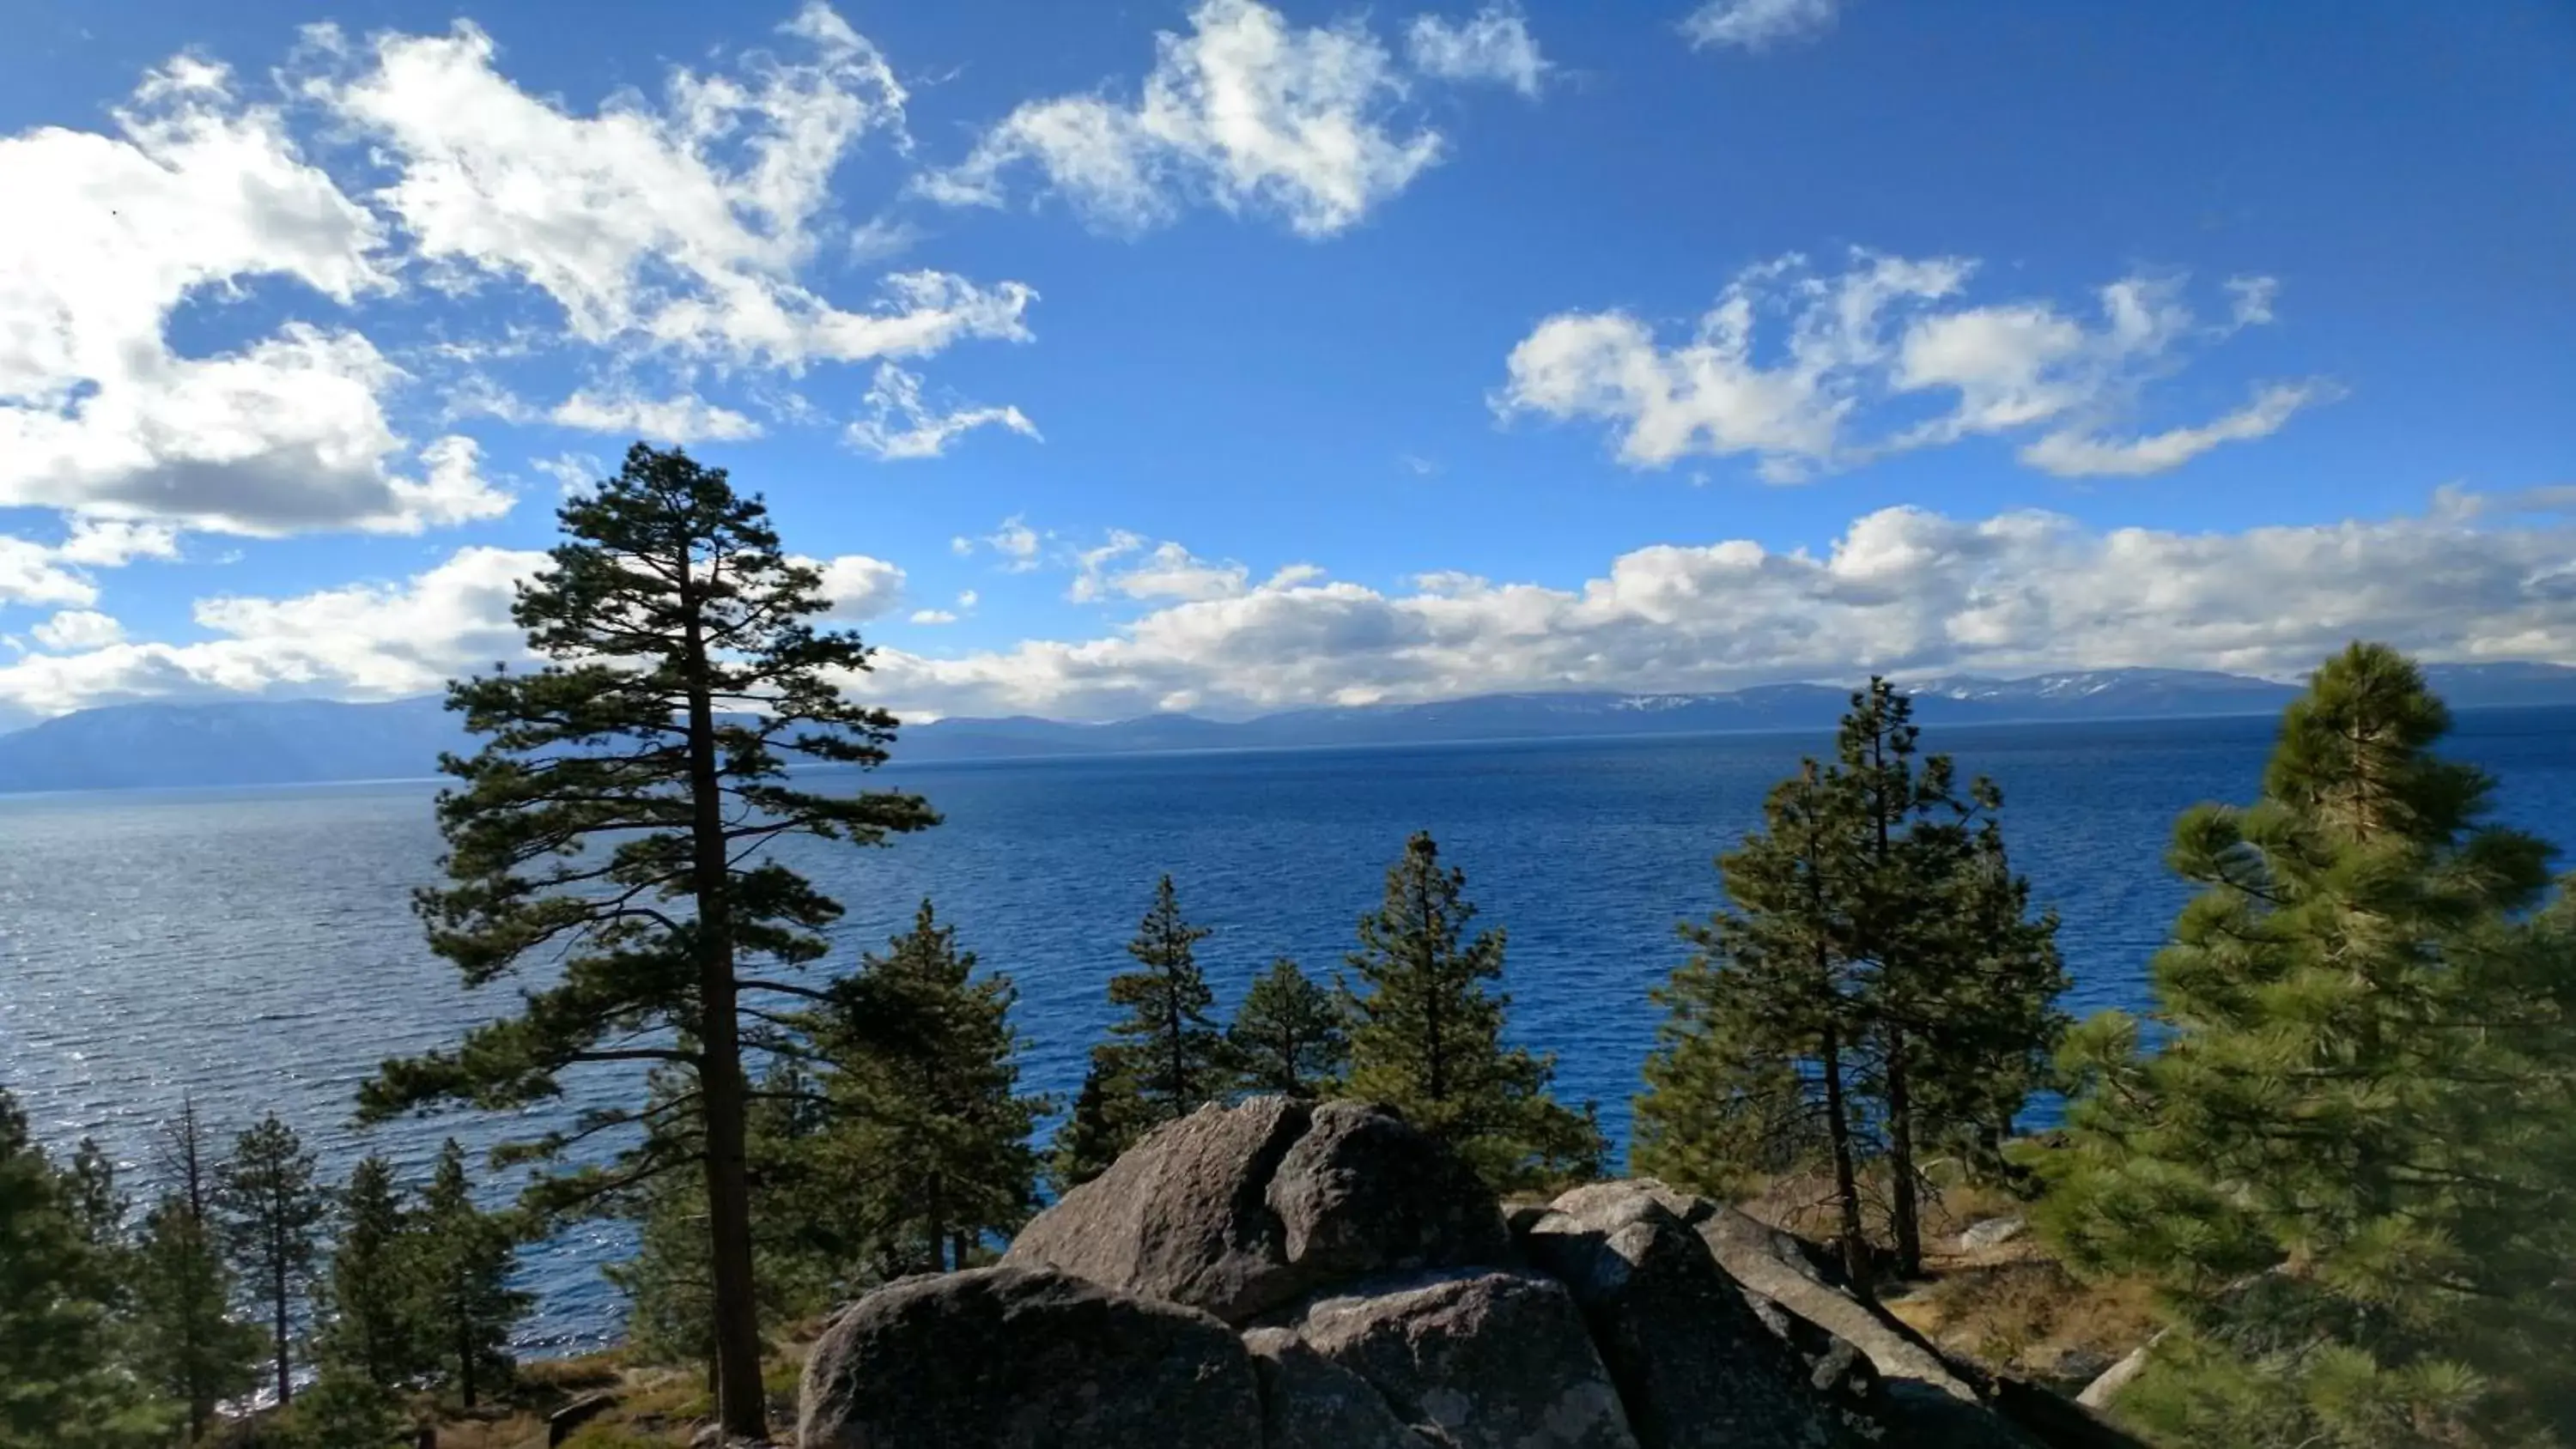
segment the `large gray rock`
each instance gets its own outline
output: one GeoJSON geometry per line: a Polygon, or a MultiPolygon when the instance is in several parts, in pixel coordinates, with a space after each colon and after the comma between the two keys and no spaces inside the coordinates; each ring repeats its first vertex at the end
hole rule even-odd
{"type": "Polygon", "coordinates": [[[1434,1449],[1431,1444],[1400,1420],[1373,1386],[1353,1372],[1325,1359],[1290,1330],[1275,1327],[1250,1330],[1243,1337],[1260,1379],[1264,1419],[1263,1449],[1434,1449]]]}
{"type": "Polygon", "coordinates": [[[1054,1268],[1136,1295],[1192,1306],[1236,1324],[1296,1296],[1297,1285],[1288,1280],[1284,1229],[1264,1198],[1281,1159],[1309,1126],[1309,1110],[1283,1097],[1256,1097],[1236,1107],[1210,1106],[1156,1129],[1096,1178],[1071,1190],[1022,1229],[1001,1259],[1003,1265],[1054,1268]]]}
{"type": "Polygon", "coordinates": [[[1344,1101],[1310,1107],[1278,1097],[1258,1097],[1234,1106],[1212,1105],[1150,1133],[1100,1177],[1069,1192],[1021,1231],[1001,1261],[1008,1265],[1053,1267],[1127,1292],[1197,1307],[1238,1326],[1329,1285],[1372,1272],[1505,1261],[1510,1249],[1494,1199],[1458,1159],[1385,1109],[1344,1101]]]}
{"type": "Polygon", "coordinates": [[[1507,1262],[1511,1243],[1495,1198],[1465,1163],[1387,1110],[1350,1100],[1316,1105],[1306,1129],[1282,1158],[1265,1197],[1282,1226],[1286,1256],[1307,1283],[1319,1285],[1363,1274],[1507,1262]]]}
{"type": "Polygon", "coordinates": [[[871,1293],[843,1313],[813,1348],[801,1382],[800,1443],[807,1449],[1119,1449],[1148,1444],[1176,1449],[1251,1449],[1263,1441],[1256,1373],[1244,1345],[1224,1324],[1197,1310],[1127,1297],[1061,1273],[1004,1266],[899,1280],[871,1293]]]}
{"type": "Polygon", "coordinates": [[[1313,1350],[1371,1383],[1398,1416],[1447,1449],[1639,1449],[1621,1403],[1567,1289],[1551,1279],[1519,1272],[1450,1270],[1358,1285],[1351,1292],[1307,1303],[1291,1325],[1313,1350]]]}
{"type": "Polygon", "coordinates": [[[1693,1206],[1658,1183],[1599,1184],[1567,1193],[1522,1236],[1520,1245],[1532,1264],[1567,1286],[1622,1397],[1633,1432],[1644,1449],[1729,1449],[1749,1445],[1826,1449],[1855,1442],[1838,1415],[1806,1382],[1808,1370],[1763,1322],[1682,1215],[1693,1206]]]}

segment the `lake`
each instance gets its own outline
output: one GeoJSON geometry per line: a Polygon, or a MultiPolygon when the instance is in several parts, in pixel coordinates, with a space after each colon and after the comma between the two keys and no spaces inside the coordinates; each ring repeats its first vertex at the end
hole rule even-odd
{"type": "MultiPolygon", "coordinates": [[[[1200,950],[1227,1012],[1251,973],[1283,952],[1325,972],[1339,962],[1409,832],[1428,827],[1467,877],[1482,923],[1506,927],[1514,1036],[1558,1055],[1560,1094],[1599,1100],[1605,1125],[1621,1140],[1658,1015],[1645,994],[1684,957],[1673,927],[1719,903],[1713,858],[1756,822],[1765,790],[1830,737],[1812,733],[1118,757],[889,767],[882,782],[927,794],[946,823],[881,851],[801,846],[787,855],[848,906],[835,961],[843,966],[902,926],[927,893],[985,963],[1019,981],[1027,1086],[1069,1096],[1087,1047],[1112,1015],[1101,995],[1161,871],[1174,874],[1186,912],[1216,929],[1200,950]]],[[[462,1114],[354,1133],[347,1122],[353,1089],[381,1058],[441,1045],[512,998],[470,995],[422,945],[408,893],[433,878],[438,847],[427,781],[300,788],[0,797],[0,1075],[51,1144],[93,1133],[130,1163],[148,1163],[152,1128],[187,1094],[227,1134],[273,1108],[307,1134],[335,1173],[370,1148],[418,1170],[448,1133],[477,1148],[620,1096],[620,1078],[593,1075],[563,1101],[520,1121],[462,1114]]],[[[2251,798],[2275,727],[2271,718],[1930,729],[1925,742],[2004,786],[2007,841],[2040,900],[2061,912],[2074,1012],[2141,1003],[2146,965],[2185,894],[2160,864],[2172,818],[2192,802],[2251,798]]],[[[2501,819],[2561,841],[2576,806],[2576,709],[2465,712],[2450,749],[2497,776],[2501,819]]],[[[604,1225],[532,1249],[525,1270],[544,1303],[524,1347],[560,1351],[615,1337],[620,1306],[595,1269],[624,1239],[604,1225]]]]}

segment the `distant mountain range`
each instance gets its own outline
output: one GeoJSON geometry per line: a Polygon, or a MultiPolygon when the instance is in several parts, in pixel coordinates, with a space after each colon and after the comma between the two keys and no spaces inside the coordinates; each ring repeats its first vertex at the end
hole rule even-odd
{"type": "MultiPolygon", "coordinates": [[[[1236,722],[1164,714],[1099,724],[1026,717],[948,719],[904,729],[896,754],[904,762],[1211,749],[1247,749],[1830,728],[1847,704],[1847,688],[1789,683],[1715,694],[1559,693],[1495,694],[1434,703],[1294,710],[1236,722]]],[[[312,701],[131,704],[79,711],[0,736],[0,792],[307,783],[428,776],[440,752],[469,748],[457,720],[435,696],[371,704],[312,701]]],[[[1918,718],[1927,723],[1991,723],[2199,717],[2272,712],[2296,695],[2297,686],[2205,670],[2117,669],[2006,679],[1959,675],[1913,682],[1918,718]]],[[[2525,663],[2427,666],[2429,681],[2456,708],[2576,704],[2576,667],[2525,663]]]]}

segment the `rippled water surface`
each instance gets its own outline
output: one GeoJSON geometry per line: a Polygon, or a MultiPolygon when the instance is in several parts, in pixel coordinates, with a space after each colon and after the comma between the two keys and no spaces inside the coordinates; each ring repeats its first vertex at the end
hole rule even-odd
{"type": "MultiPolygon", "coordinates": [[[[1600,1100],[1605,1122],[1622,1135],[1656,1018],[1645,992],[1681,959],[1673,924],[1718,903],[1713,857],[1753,823],[1766,787],[1828,741],[1806,734],[895,766],[885,780],[927,794],[947,823],[882,851],[798,848],[789,856],[849,906],[840,961],[881,940],[929,893],[987,965],[1017,976],[1030,1086],[1069,1095],[1085,1048],[1110,1015],[1100,992],[1161,870],[1174,873],[1188,912],[1217,929],[1201,949],[1226,1009],[1249,974],[1281,952],[1320,968],[1338,963],[1408,831],[1433,829],[1490,923],[1507,927],[1516,1035],[1559,1054],[1561,1092],[1600,1100]]],[[[380,1058],[436,1046],[510,1000],[469,994],[422,945],[407,897],[432,877],[438,848],[426,782],[293,789],[0,797],[0,1076],[53,1142],[95,1133],[130,1161],[144,1160],[151,1126],[189,1092],[228,1131],[273,1107],[307,1133],[337,1169],[371,1145],[417,1168],[450,1132],[476,1147],[619,1095],[623,1081],[595,1075],[563,1104],[520,1121],[461,1115],[389,1125],[363,1138],[346,1125],[352,1089],[380,1058]]],[[[2184,895],[2159,863],[2173,815],[2200,799],[2246,799],[2257,786],[2273,723],[2241,720],[1935,729],[1926,741],[2004,785],[2008,840],[2041,899],[2060,909],[2075,1011],[2139,1002],[2146,962],[2184,895]]],[[[2467,713],[2452,747],[2499,777],[2503,818],[2563,842],[2576,801],[2576,710],[2467,713]]],[[[603,1227],[532,1252],[526,1271],[544,1299],[530,1346],[575,1344],[614,1335],[619,1307],[594,1270],[621,1240],[603,1227]]]]}

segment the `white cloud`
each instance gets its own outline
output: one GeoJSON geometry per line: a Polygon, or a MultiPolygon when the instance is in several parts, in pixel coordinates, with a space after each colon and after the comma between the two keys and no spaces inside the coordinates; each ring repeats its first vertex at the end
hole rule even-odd
{"type": "Polygon", "coordinates": [[[1103,636],[941,658],[887,651],[867,689],[898,709],[946,714],[1034,712],[1098,719],[1136,713],[1183,694],[1218,712],[1544,689],[1708,690],[1795,679],[1847,680],[1868,671],[2012,673],[2130,665],[2206,667],[2288,677],[2355,637],[2381,638],[2434,658],[2531,658],[2576,663],[2576,526],[2480,530],[2438,510],[2421,517],[2223,533],[2089,529],[2066,516],[2030,511],[1966,521],[1906,507],[1859,517],[1821,556],[1738,540],[1638,548],[1573,590],[1447,574],[1417,579],[1413,593],[1385,593],[1296,571],[1229,596],[1174,603],[1103,636]]]}
{"type": "Polygon", "coordinates": [[[1111,529],[1102,543],[1091,548],[1076,550],[1071,557],[1076,574],[1065,596],[1073,602],[1093,602],[1105,598],[1109,592],[1108,567],[1114,561],[1142,549],[1149,542],[1143,536],[1124,529],[1111,529]]]}
{"type": "Polygon", "coordinates": [[[971,589],[962,591],[957,595],[956,602],[958,609],[962,611],[970,611],[976,607],[979,602],[979,596],[977,591],[971,589]]]}
{"type": "Polygon", "coordinates": [[[978,537],[956,536],[951,539],[951,551],[959,557],[970,556],[979,546],[1002,556],[1005,571],[1019,574],[1039,568],[1039,554],[1044,536],[1027,524],[1024,515],[1015,514],[1003,520],[993,533],[978,537]]]}
{"type": "Polygon", "coordinates": [[[2270,324],[2274,319],[2273,304],[2278,288],[2277,279],[2266,276],[2240,276],[2228,279],[2225,285],[2232,297],[2234,322],[2240,327],[2270,324]]]}
{"type": "Polygon", "coordinates": [[[887,461],[937,458],[958,437],[978,427],[999,426],[1030,439],[1043,441],[1034,424],[1014,406],[960,406],[942,413],[923,401],[921,377],[884,362],[878,368],[864,400],[870,415],[849,424],[844,437],[852,446],[887,461]]]}
{"type": "Polygon", "coordinates": [[[832,608],[825,617],[842,622],[862,622],[889,614],[901,601],[906,579],[905,571],[895,564],[863,555],[842,555],[827,561],[802,560],[822,572],[824,595],[832,601],[832,608]]]}
{"type": "Polygon", "coordinates": [[[530,459],[530,466],[556,481],[562,494],[567,495],[589,487],[598,481],[607,470],[598,456],[585,453],[564,452],[549,458],[530,459]]]}
{"type": "Polygon", "coordinates": [[[1694,48],[1725,44],[1756,52],[1780,43],[1812,39],[1832,28],[1840,0],[1709,0],[1686,17],[1680,27],[1694,48]]]}
{"type": "Polygon", "coordinates": [[[276,109],[240,103],[223,68],[182,57],[147,77],[108,135],[47,127],[0,139],[0,189],[32,224],[0,228],[0,503],[254,535],[348,527],[401,533],[506,511],[507,496],[456,470],[461,439],[439,439],[415,454],[425,476],[408,477],[395,461],[411,447],[388,423],[381,398],[403,375],[362,335],[294,321],[228,352],[182,357],[169,346],[168,314],[189,299],[226,299],[250,278],[283,278],[340,305],[391,285],[382,226],[301,155],[276,109]]]}
{"type": "Polygon", "coordinates": [[[706,440],[738,440],[758,437],[763,432],[759,424],[747,416],[688,393],[661,399],[645,398],[630,392],[596,392],[578,390],[552,411],[549,418],[559,425],[593,431],[632,435],[672,444],[706,440]]]}
{"type": "Polygon", "coordinates": [[[86,605],[96,600],[98,590],[82,570],[67,565],[71,562],[62,551],[20,538],[0,534],[0,605],[86,605]]]}
{"type": "Polygon", "coordinates": [[[91,571],[119,567],[138,558],[171,559],[178,555],[176,530],[162,523],[73,518],[65,541],[52,547],[16,536],[0,535],[0,604],[88,606],[99,595],[91,571]]]}
{"type": "Polygon", "coordinates": [[[956,622],[959,616],[956,612],[932,608],[924,608],[913,612],[908,616],[909,622],[918,625],[943,625],[956,622]]]}
{"type": "Polygon", "coordinates": [[[0,710],[40,715],[143,698],[268,695],[384,699],[434,690],[447,678],[525,656],[523,635],[509,620],[513,586],[546,566],[542,552],[470,547],[400,585],[355,584],[287,598],[219,597],[198,601],[195,623],[219,637],[195,643],[119,642],[75,652],[30,654],[0,668],[0,710]]]}
{"type": "Polygon", "coordinates": [[[1516,6],[1490,4],[1462,22],[1431,14],[1417,16],[1407,31],[1407,51],[1413,67],[1427,76],[1450,81],[1493,81],[1509,85],[1524,96],[1537,97],[1549,67],[1516,6]]]}
{"type": "Polygon", "coordinates": [[[1689,338],[1666,345],[1645,321],[1623,311],[1560,314],[1543,320],[1510,354],[1498,410],[1607,421],[1624,463],[1660,468],[1688,456],[1752,455],[1762,477],[1782,483],[1896,451],[2045,426],[2051,436],[2025,452],[2025,460],[2053,471],[2152,471],[2177,465],[2216,444],[2275,431],[2298,408],[2336,395],[2330,384],[2274,385],[2240,414],[2122,444],[2102,442],[2149,382],[2180,365],[2193,341],[2219,339],[2269,313],[2269,279],[2238,279],[2233,322],[2212,327],[2200,324],[2173,280],[2130,277],[2098,289],[2098,321],[2068,314],[2046,300],[1972,306],[1960,301],[1976,263],[1953,257],[1908,260],[1862,251],[1839,275],[1820,275],[1795,254],[1746,269],[1729,284],[1689,338]],[[1912,394],[1951,396],[1940,415],[1855,438],[1870,410],[1912,394]],[[1781,346],[1764,344],[1764,323],[1786,326],[1781,346]]]}
{"type": "Polygon", "coordinates": [[[2071,431],[2051,433],[2025,446],[2018,455],[2025,463],[2060,476],[2139,476],[2170,470],[2223,443],[2269,436],[2305,405],[2341,395],[2330,383],[2274,384],[2261,389],[2245,407],[2202,426],[2171,429],[2155,434],[2116,440],[2071,431]]]}
{"type": "Polygon", "coordinates": [[[71,522],[70,535],[55,552],[65,562],[96,567],[116,567],[138,558],[170,559],[178,556],[176,528],[156,522],[75,517],[71,522]]]}
{"type": "Polygon", "coordinates": [[[121,623],[111,616],[94,610],[80,609],[61,611],[33,627],[29,633],[39,645],[48,650],[66,652],[98,649],[120,642],[124,632],[121,623]]]}
{"type": "Polygon", "coordinates": [[[1155,546],[1133,565],[1111,573],[1104,569],[1109,560],[1141,548],[1143,540],[1122,532],[1113,535],[1114,553],[1099,549],[1082,556],[1083,574],[1076,579],[1074,598],[1095,599],[1112,592],[1136,600],[1166,599],[1203,600],[1237,597],[1249,588],[1249,569],[1237,562],[1213,563],[1197,558],[1180,543],[1167,541],[1155,546]]]}
{"type": "MultiPolygon", "coordinates": [[[[2063,515],[2028,510],[1969,520],[1901,506],[1860,516],[1822,551],[1772,549],[1745,539],[1640,547],[1573,589],[1431,572],[1401,591],[1378,591],[1297,566],[1235,592],[1172,601],[1102,635],[941,658],[883,649],[863,692],[910,714],[1023,712],[1101,719],[1178,705],[1227,714],[1314,704],[1433,699],[1508,689],[1712,690],[1794,679],[1846,680],[1872,670],[1910,677],[1956,671],[2006,674],[2131,665],[2201,667],[2291,677],[2353,637],[2380,638],[2433,659],[2576,659],[2576,494],[2549,489],[2483,495],[2451,487],[2422,516],[2222,533],[2090,528],[2063,515]],[[2546,516],[2541,527],[2482,527],[2481,517],[2546,516]]],[[[29,654],[0,667],[0,710],[42,715],[115,700],[190,694],[400,696],[522,652],[508,615],[512,584],[545,565],[542,553],[470,548],[401,585],[357,585],[283,599],[225,598],[201,602],[196,622],[221,637],[185,646],[127,641],[75,652],[29,654]]],[[[862,611],[892,607],[900,571],[847,555],[830,564],[862,611]]]]}
{"type": "MultiPolygon", "coordinates": [[[[421,256],[464,277],[511,277],[542,290],[560,304],[573,337],[593,345],[637,339],[682,351],[800,367],[809,361],[923,355],[966,337],[1022,338],[1030,289],[1010,281],[987,288],[945,272],[917,271],[889,276],[874,310],[845,311],[798,283],[798,271],[815,252],[835,168],[863,137],[883,133],[901,142],[905,94],[880,52],[816,0],[781,30],[800,46],[794,60],[755,50],[729,74],[673,69],[658,106],[635,92],[616,95],[587,117],[527,92],[497,71],[492,38],[465,20],[445,36],[379,35],[353,74],[310,80],[308,92],[380,144],[395,173],[375,198],[405,226],[421,256]]],[[[315,33],[324,50],[345,47],[327,27],[315,33]]]]}
{"type": "Polygon", "coordinates": [[[1158,34],[1156,63],[1133,104],[1095,93],[1024,103],[987,133],[959,166],[918,177],[915,189],[941,204],[999,206],[1006,197],[1005,176],[1026,165],[1098,227],[1131,234],[1170,221],[1185,202],[1207,202],[1230,212],[1276,215],[1302,236],[1323,237],[1345,229],[1406,186],[1441,155],[1442,137],[1428,128],[1405,129],[1392,113],[1405,84],[1391,54],[1357,21],[1300,29],[1257,0],[1203,0],[1190,15],[1190,34],[1158,34]]]}

